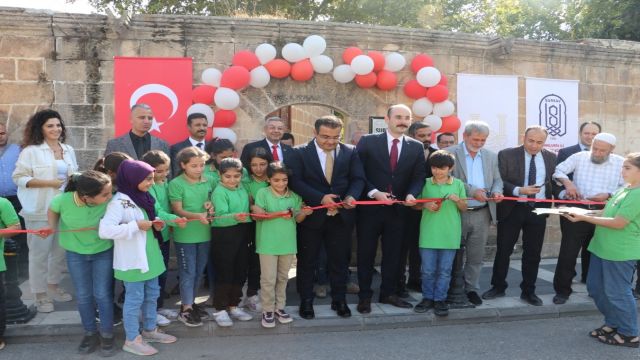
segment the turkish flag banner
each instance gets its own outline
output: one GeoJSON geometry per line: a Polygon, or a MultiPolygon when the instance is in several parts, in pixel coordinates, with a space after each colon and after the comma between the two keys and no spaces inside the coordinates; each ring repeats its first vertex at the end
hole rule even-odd
{"type": "Polygon", "coordinates": [[[114,57],[115,137],[128,133],[131,127],[129,119],[130,110],[133,105],[143,103],[151,107],[154,117],[153,124],[150,133],[172,144],[186,139],[189,135],[186,124],[187,111],[191,103],[192,77],[192,58],[156,58],[134,57],[114,57]]]}

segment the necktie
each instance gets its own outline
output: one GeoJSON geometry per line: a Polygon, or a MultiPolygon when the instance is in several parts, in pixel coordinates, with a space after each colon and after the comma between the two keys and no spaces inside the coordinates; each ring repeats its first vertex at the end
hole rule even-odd
{"type": "Polygon", "coordinates": [[[272,153],[273,161],[278,161],[280,160],[278,154],[278,145],[272,145],[272,153]]]}
{"type": "Polygon", "coordinates": [[[198,148],[202,150],[203,146],[203,143],[202,142],[198,142],[196,145],[198,148]]]}
{"type": "Polygon", "coordinates": [[[332,151],[324,151],[326,156],[325,167],[325,177],[328,183],[331,184],[333,170],[334,164],[334,159],[332,155],[332,151]]]}
{"type": "MultiPolygon", "coordinates": [[[[535,185],[536,179],[536,174],[535,155],[534,153],[531,157],[528,176],[528,185],[530,186],[535,185]]],[[[527,197],[532,198],[536,198],[535,194],[534,195],[530,195],[527,197]]],[[[535,203],[531,202],[529,202],[529,206],[534,206],[535,203]]]]}
{"type": "Polygon", "coordinates": [[[393,139],[393,141],[390,152],[390,167],[392,172],[394,171],[397,165],[398,159],[398,147],[397,145],[399,141],[398,139],[393,139]]]}

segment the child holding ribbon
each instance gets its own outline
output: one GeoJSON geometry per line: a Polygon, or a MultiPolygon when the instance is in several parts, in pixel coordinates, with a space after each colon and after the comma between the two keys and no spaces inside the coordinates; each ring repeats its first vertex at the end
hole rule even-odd
{"type": "MultiPolygon", "coordinates": [[[[6,266],[4,258],[4,237],[10,237],[16,234],[11,232],[13,230],[20,230],[21,227],[18,216],[10,201],[4,198],[0,197],[0,229],[1,229],[7,232],[0,233],[0,272],[6,271],[6,266]]],[[[6,315],[5,300],[3,278],[4,277],[0,276],[0,350],[5,349],[4,333],[6,326],[6,315]]]]}

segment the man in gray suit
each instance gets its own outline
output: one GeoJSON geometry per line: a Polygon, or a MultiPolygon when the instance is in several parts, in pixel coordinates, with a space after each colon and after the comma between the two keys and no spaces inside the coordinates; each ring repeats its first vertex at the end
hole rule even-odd
{"type": "Polygon", "coordinates": [[[153,121],[153,114],[151,108],[146,104],[135,104],[131,109],[130,117],[131,129],[128,133],[114,139],[108,140],[105,152],[105,156],[116,151],[125,153],[137,160],[141,158],[144,153],[151,150],[160,150],[169,155],[169,146],[167,142],[159,138],[149,134],[153,121]]]}
{"type": "Polygon", "coordinates": [[[465,291],[470,302],[477,306],[483,303],[479,295],[479,278],[490,224],[496,222],[496,203],[502,199],[503,184],[500,174],[497,155],[489,150],[483,148],[490,131],[487,123],[480,121],[468,121],[464,128],[463,143],[444,149],[455,156],[455,166],[453,170],[453,176],[464,182],[467,196],[474,199],[468,201],[468,211],[462,214],[462,236],[461,245],[466,247],[466,262],[463,266],[465,285],[465,291]],[[489,197],[494,199],[489,201],[489,197]]]}

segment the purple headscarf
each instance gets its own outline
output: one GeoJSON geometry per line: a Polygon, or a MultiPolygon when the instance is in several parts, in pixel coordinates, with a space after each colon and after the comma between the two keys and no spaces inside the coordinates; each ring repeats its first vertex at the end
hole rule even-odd
{"type": "Polygon", "coordinates": [[[124,160],[118,168],[116,182],[118,192],[128,195],[136,205],[145,210],[150,220],[153,221],[156,217],[154,205],[155,205],[155,199],[147,192],[140,191],[137,186],[151,173],[156,170],[150,165],[144,162],[135,160],[124,160]]]}

